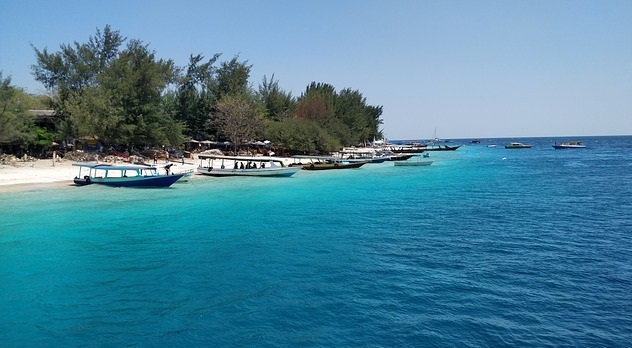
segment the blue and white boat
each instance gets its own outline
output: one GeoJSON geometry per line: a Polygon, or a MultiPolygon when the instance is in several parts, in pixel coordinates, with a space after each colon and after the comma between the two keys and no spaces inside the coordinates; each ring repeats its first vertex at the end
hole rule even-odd
{"type": "Polygon", "coordinates": [[[158,173],[158,169],[155,167],[139,165],[113,165],[105,164],[77,163],[72,166],[79,166],[79,173],[74,179],[74,183],[81,186],[95,184],[117,187],[169,187],[185,175],[184,173],[177,174],[163,175],[158,173]]]}

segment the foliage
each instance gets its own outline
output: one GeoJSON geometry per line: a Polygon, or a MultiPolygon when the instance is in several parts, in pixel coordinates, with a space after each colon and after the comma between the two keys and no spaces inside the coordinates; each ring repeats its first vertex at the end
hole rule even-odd
{"type": "Polygon", "coordinates": [[[263,106],[266,118],[272,121],[281,121],[286,120],[292,117],[296,111],[297,105],[296,100],[292,97],[291,93],[287,93],[279,88],[278,81],[274,81],[274,74],[268,82],[267,76],[264,76],[261,84],[259,85],[258,96],[263,106]]]}
{"type": "Polygon", "coordinates": [[[340,147],[340,143],[318,125],[311,121],[299,119],[291,119],[281,122],[273,122],[268,125],[266,135],[267,139],[273,143],[288,149],[295,154],[306,154],[323,153],[333,151],[340,147]]]}
{"type": "Polygon", "coordinates": [[[106,145],[153,146],[182,144],[185,136],[200,140],[228,138],[236,144],[265,135],[274,142],[303,153],[331,151],[342,145],[351,145],[382,137],[380,130],[382,107],[368,105],[360,91],[344,89],[339,92],[330,84],[311,82],[298,99],[282,90],[273,75],[268,81],[266,75],[256,91],[251,88],[249,81],[252,65],[236,56],[227,61],[219,62],[220,53],[207,60],[200,54],[190,56],[188,65],[184,68],[176,67],[172,60],[158,59],[150,48],[138,39],[129,40],[107,25],[84,43],[62,44],[58,52],[34,48],[37,61],[32,67],[34,75],[52,93],[50,103],[60,118],[57,124],[58,137],[66,141],[83,137],[96,137],[106,145]]]}
{"type": "Polygon", "coordinates": [[[33,121],[34,117],[28,112],[28,108],[31,104],[30,97],[22,90],[11,85],[11,77],[4,78],[0,70],[0,144],[9,144],[25,146],[33,141],[33,137],[32,130],[34,126],[33,121]]]}
{"type": "Polygon", "coordinates": [[[65,124],[65,136],[69,136],[68,131],[74,132],[76,137],[95,136],[107,143],[118,143],[134,145],[161,144],[179,145],[171,142],[182,138],[181,127],[174,127],[174,122],[171,116],[164,113],[162,109],[162,93],[170,83],[174,82],[178,72],[172,60],[155,59],[155,53],[139,40],[130,40],[122,51],[120,46],[127,40],[107,25],[102,32],[98,30],[96,36],[91,36],[88,43],[81,44],[77,42],[72,45],[61,45],[61,52],[50,53],[45,49],[41,51],[35,48],[38,63],[32,67],[36,78],[55,94],[54,105],[55,109],[65,124]]]}
{"type": "Polygon", "coordinates": [[[209,118],[216,103],[218,98],[214,91],[218,90],[216,79],[214,75],[215,68],[213,66],[219,57],[218,53],[206,62],[202,63],[204,59],[203,55],[190,56],[189,63],[185,70],[185,74],[180,78],[178,90],[170,95],[173,95],[174,117],[186,125],[184,130],[185,134],[193,138],[202,139],[208,138],[211,133],[215,133],[212,128],[209,130],[209,118]]]}
{"type": "Polygon", "coordinates": [[[240,145],[245,141],[250,141],[255,140],[257,136],[262,134],[263,127],[263,123],[256,111],[255,105],[247,100],[243,97],[237,96],[226,95],[217,103],[216,122],[220,131],[224,134],[234,143],[236,147],[240,145]]]}

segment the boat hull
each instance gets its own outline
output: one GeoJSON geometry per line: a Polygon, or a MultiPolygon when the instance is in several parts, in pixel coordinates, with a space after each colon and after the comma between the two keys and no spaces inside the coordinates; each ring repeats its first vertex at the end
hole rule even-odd
{"type": "Polygon", "coordinates": [[[424,149],[422,152],[433,151],[454,151],[461,147],[461,145],[453,146],[443,145],[445,146],[429,146],[425,148],[424,149]]]}
{"type": "Polygon", "coordinates": [[[396,166],[427,166],[431,165],[434,161],[395,161],[394,164],[396,166]]]}
{"type": "Polygon", "coordinates": [[[110,178],[90,177],[79,178],[75,177],[73,181],[77,185],[81,186],[90,185],[101,185],[113,187],[168,187],[170,186],[182,178],[184,174],[173,174],[175,175],[170,175],[146,177],[114,177],[110,178]]]}
{"type": "Polygon", "coordinates": [[[320,163],[302,164],[302,168],[306,170],[331,170],[346,169],[359,168],[368,162],[355,162],[353,163],[320,163]]]}
{"type": "Polygon", "coordinates": [[[261,168],[239,169],[228,168],[198,167],[198,173],[209,176],[249,176],[272,177],[290,177],[300,170],[300,168],[292,167],[261,168]]]}
{"type": "Polygon", "coordinates": [[[508,149],[525,149],[530,148],[533,146],[529,145],[506,145],[505,148],[508,149]]]}
{"type": "Polygon", "coordinates": [[[552,146],[556,149],[582,149],[587,147],[583,145],[582,145],[554,145],[552,146]]]}
{"type": "Polygon", "coordinates": [[[389,161],[404,161],[418,155],[412,154],[403,154],[401,155],[396,155],[390,156],[386,159],[389,161]]]}

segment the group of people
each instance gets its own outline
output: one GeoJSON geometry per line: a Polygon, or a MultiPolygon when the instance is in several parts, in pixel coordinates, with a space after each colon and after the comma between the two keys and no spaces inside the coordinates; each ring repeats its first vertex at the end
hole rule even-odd
{"type": "MultiPolygon", "coordinates": [[[[256,162],[248,161],[245,166],[244,163],[235,161],[234,169],[257,169],[257,165],[256,162]]],[[[265,168],[265,163],[262,162],[260,166],[260,168],[265,168]]]]}

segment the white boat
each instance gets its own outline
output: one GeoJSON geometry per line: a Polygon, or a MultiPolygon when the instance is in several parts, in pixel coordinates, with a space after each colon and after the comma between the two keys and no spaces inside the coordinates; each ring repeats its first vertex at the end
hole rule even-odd
{"type": "Polygon", "coordinates": [[[158,173],[158,169],[155,167],[140,165],[115,165],[103,164],[81,163],[76,163],[72,166],[79,166],[79,173],[74,179],[74,183],[81,186],[95,184],[116,187],[166,187],[170,186],[184,176],[184,174],[178,174],[162,175],[158,173]]]}
{"type": "Polygon", "coordinates": [[[379,156],[376,149],[372,148],[366,148],[346,147],[331,156],[338,157],[342,161],[354,163],[362,162],[369,163],[382,163],[389,159],[386,157],[379,156]]]}
{"type": "Polygon", "coordinates": [[[513,142],[509,145],[506,145],[505,148],[508,149],[517,149],[530,148],[533,146],[517,142],[513,142]]]}
{"type": "Polygon", "coordinates": [[[552,146],[556,149],[575,149],[586,148],[585,144],[584,146],[580,141],[573,141],[569,142],[561,142],[560,144],[556,144],[552,146]]]}
{"type": "Polygon", "coordinates": [[[395,161],[394,164],[394,166],[427,166],[431,165],[434,161],[395,161]]]}
{"type": "Polygon", "coordinates": [[[196,172],[204,175],[215,176],[260,176],[287,177],[291,176],[301,169],[300,167],[294,167],[286,166],[282,160],[270,157],[256,157],[234,156],[208,155],[198,155],[200,162],[196,172]]]}

